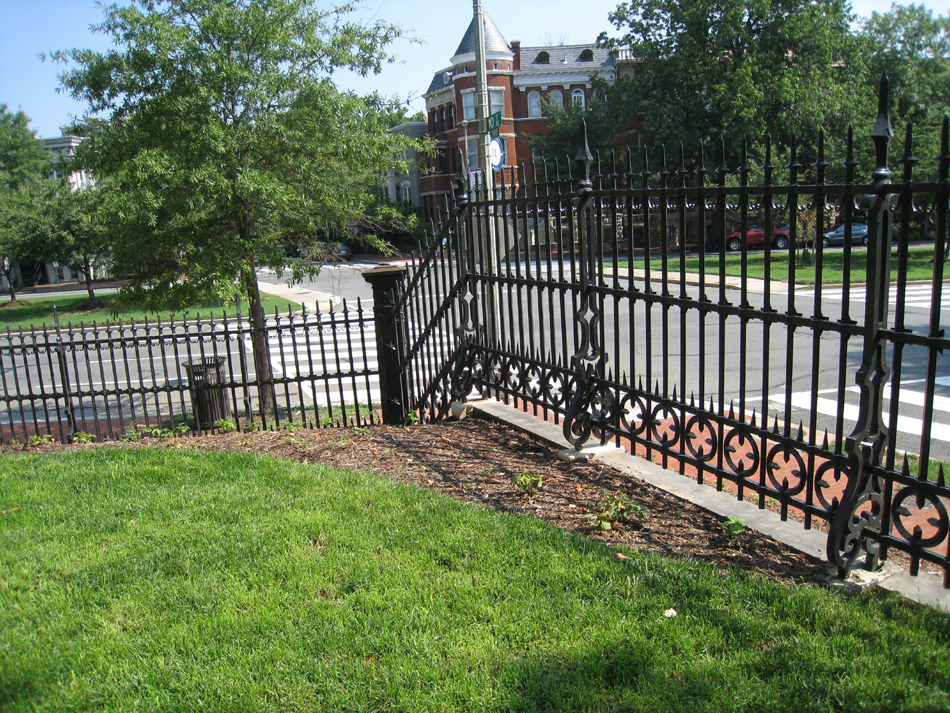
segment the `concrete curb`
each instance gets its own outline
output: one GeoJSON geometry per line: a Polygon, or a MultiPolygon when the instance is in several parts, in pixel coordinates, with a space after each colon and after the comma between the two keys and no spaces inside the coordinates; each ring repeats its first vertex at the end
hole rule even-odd
{"type": "MultiPolygon", "coordinates": [[[[621,448],[610,446],[585,447],[582,451],[566,449],[561,427],[542,420],[492,399],[466,402],[468,407],[484,417],[503,422],[533,438],[561,450],[558,456],[566,460],[588,459],[607,465],[694,504],[713,514],[723,518],[735,517],[742,519],[747,527],[784,544],[819,562],[825,562],[827,536],[821,532],[804,529],[801,524],[793,521],[782,521],[776,513],[760,509],[752,503],[737,500],[732,494],[716,490],[638,456],[631,455],[621,448]]],[[[836,568],[828,565],[828,582],[847,591],[874,585],[898,593],[914,601],[950,612],[950,590],[943,589],[941,577],[923,572],[916,577],[893,565],[886,565],[880,572],[869,572],[863,569],[853,569],[847,580],[836,579],[836,568]]]]}

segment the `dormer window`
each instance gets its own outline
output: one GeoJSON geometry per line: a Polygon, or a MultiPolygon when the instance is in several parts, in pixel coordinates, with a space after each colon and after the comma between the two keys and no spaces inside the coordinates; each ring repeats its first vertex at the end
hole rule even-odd
{"type": "Polygon", "coordinates": [[[537,55],[536,62],[538,64],[550,64],[550,56],[548,52],[542,51],[537,55]]]}
{"type": "Polygon", "coordinates": [[[589,49],[585,49],[580,56],[579,61],[584,62],[593,62],[594,58],[593,51],[589,49]]]}

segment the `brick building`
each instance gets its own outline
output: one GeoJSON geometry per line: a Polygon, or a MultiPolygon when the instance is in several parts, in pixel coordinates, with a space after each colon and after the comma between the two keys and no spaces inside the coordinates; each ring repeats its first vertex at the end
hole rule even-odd
{"type": "MultiPolygon", "coordinates": [[[[503,167],[495,175],[509,183],[518,178],[519,166],[532,162],[529,136],[546,133],[543,112],[547,102],[587,104],[592,98],[592,76],[599,76],[611,82],[615,77],[615,62],[611,53],[594,45],[566,45],[539,47],[522,47],[519,41],[507,42],[489,17],[485,14],[485,39],[490,113],[502,112],[502,123],[499,136],[503,151],[503,167]]],[[[476,177],[483,168],[479,166],[475,60],[476,26],[473,19],[448,66],[435,74],[425,94],[429,134],[436,141],[437,151],[430,159],[429,172],[420,179],[423,218],[436,221],[444,214],[447,197],[464,161],[476,177]]]]}

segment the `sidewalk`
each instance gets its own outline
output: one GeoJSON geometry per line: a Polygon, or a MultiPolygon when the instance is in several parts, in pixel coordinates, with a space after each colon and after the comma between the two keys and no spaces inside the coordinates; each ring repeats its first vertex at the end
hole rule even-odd
{"type": "Polygon", "coordinates": [[[312,304],[315,311],[328,312],[343,302],[340,298],[331,294],[312,290],[297,286],[289,286],[285,284],[271,284],[258,281],[258,287],[260,291],[292,302],[305,305],[309,310],[312,304]]]}

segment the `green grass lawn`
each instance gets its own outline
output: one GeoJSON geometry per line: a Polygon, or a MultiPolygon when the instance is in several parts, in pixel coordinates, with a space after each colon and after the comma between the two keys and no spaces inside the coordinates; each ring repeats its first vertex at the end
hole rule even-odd
{"type": "MultiPolygon", "coordinates": [[[[145,312],[137,308],[115,308],[117,296],[106,294],[97,298],[97,307],[90,310],[88,296],[60,297],[47,297],[25,300],[20,304],[11,305],[0,301],[0,330],[18,330],[53,324],[53,303],[57,307],[61,324],[84,322],[89,325],[94,321],[102,323],[111,320],[135,321],[156,320],[159,315],[153,312],[145,312]]],[[[226,305],[214,304],[202,305],[173,315],[175,319],[193,319],[200,315],[220,317],[224,312],[233,317],[236,313],[234,303],[226,305]]],[[[275,308],[284,315],[287,311],[289,303],[291,310],[296,311],[302,307],[298,304],[262,293],[264,308],[267,313],[273,314],[275,308]]],[[[171,314],[161,314],[162,319],[168,319],[171,314]]],[[[243,313],[247,315],[247,305],[243,304],[243,313]]]]}
{"type": "Polygon", "coordinates": [[[523,516],[506,514],[378,477],[252,455],[163,449],[96,449],[41,456],[5,456],[0,466],[0,710],[7,711],[691,711],[942,711],[950,709],[950,616],[876,590],[848,599],[812,586],[781,586],[740,572],[728,573],[684,559],[632,553],[623,562],[607,547],[523,516]]]}
{"type": "MultiPolygon", "coordinates": [[[[909,251],[907,277],[908,281],[931,280],[933,276],[933,248],[914,248],[909,251]]],[[[823,254],[821,284],[842,284],[844,280],[844,252],[830,252],[823,254]]],[[[861,247],[852,251],[850,277],[852,283],[866,283],[867,265],[867,251],[861,247]]],[[[789,254],[774,251],[769,262],[769,275],[772,280],[789,281],[789,254]]],[[[747,274],[750,278],[764,279],[766,275],[765,252],[753,251],[748,253],[747,274]]],[[[798,265],[795,271],[795,284],[816,284],[817,266],[804,267],[798,265]]],[[[725,263],[725,273],[729,276],[741,276],[741,255],[737,253],[727,253],[725,263]]],[[[716,254],[707,255],[705,263],[707,274],[718,275],[720,268],[720,257],[716,254]]],[[[698,273],[700,264],[699,257],[686,259],[685,266],[687,272],[698,273]]],[[[896,280],[898,276],[898,256],[896,250],[892,256],[891,279],[896,280]]],[[[677,272],[680,268],[680,259],[669,259],[669,272],[677,272]]],[[[659,270],[662,264],[659,257],[651,255],[651,270],[659,270]]],[[[638,260],[632,267],[643,268],[643,260],[638,260]]],[[[621,263],[620,267],[627,267],[630,263],[621,263]]],[[[817,254],[809,249],[814,259],[817,254]]]]}

